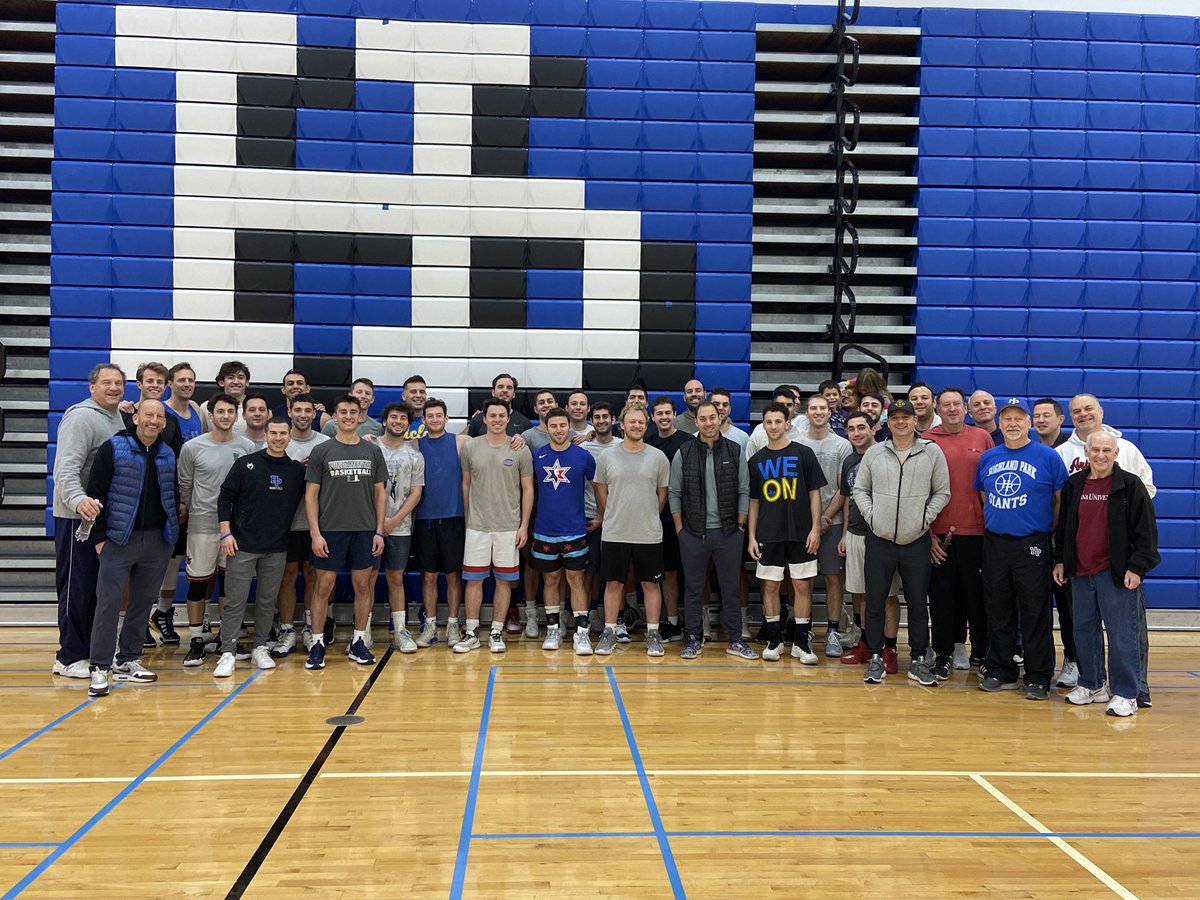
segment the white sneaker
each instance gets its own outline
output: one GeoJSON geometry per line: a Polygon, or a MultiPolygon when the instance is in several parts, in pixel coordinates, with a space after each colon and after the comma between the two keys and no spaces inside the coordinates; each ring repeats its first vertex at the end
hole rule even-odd
{"type": "Polygon", "coordinates": [[[234,653],[230,652],[226,652],[221,655],[214,670],[214,677],[222,678],[232,676],[235,670],[236,664],[236,659],[234,653]]]}
{"type": "Polygon", "coordinates": [[[793,659],[797,659],[804,665],[818,665],[818,658],[811,648],[811,632],[808,632],[808,640],[806,643],[794,642],[792,646],[790,654],[793,659]]]}
{"type": "Polygon", "coordinates": [[[1073,688],[1077,686],[1079,678],[1079,669],[1077,663],[1069,661],[1065,661],[1055,683],[1059,687],[1073,688]]]}
{"type": "Polygon", "coordinates": [[[562,641],[561,638],[561,627],[558,625],[548,625],[547,635],[542,645],[543,650],[555,651],[560,649],[562,641]]]}
{"type": "Polygon", "coordinates": [[[416,646],[419,648],[427,648],[438,641],[436,620],[428,617],[422,626],[416,639],[416,646]]]}
{"type": "Polygon", "coordinates": [[[489,634],[488,646],[491,653],[498,654],[506,652],[506,647],[503,635],[503,632],[496,632],[494,631],[489,634]]]}
{"type": "Polygon", "coordinates": [[[280,632],[274,646],[271,650],[272,655],[281,658],[286,657],[296,647],[296,634],[294,629],[283,631],[280,632]]]}
{"type": "Polygon", "coordinates": [[[1064,699],[1068,703],[1081,706],[1096,703],[1107,703],[1112,698],[1107,686],[1102,686],[1098,689],[1092,690],[1080,685],[1076,687],[1066,695],[1064,699]]]}
{"type": "Polygon", "coordinates": [[[530,609],[526,607],[527,615],[524,630],[524,636],[528,639],[535,640],[539,635],[539,624],[537,616],[536,609],[530,609]]]}
{"type": "Polygon", "coordinates": [[[453,644],[453,652],[463,654],[476,650],[480,647],[480,642],[477,635],[473,633],[467,632],[462,635],[461,639],[453,644]]]}
{"type": "Polygon", "coordinates": [[[157,675],[141,665],[139,661],[131,661],[126,663],[114,665],[112,672],[113,680],[119,682],[130,682],[142,684],[157,682],[157,675]]]}
{"type": "Polygon", "coordinates": [[[631,638],[624,623],[618,621],[615,626],[614,633],[615,638],[618,643],[631,643],[631,638]]]}
{"type": "Polygon", "coordinates": [[[573,638],[573,645],[574,651],[577,656],[589,656],[593,655],[593,648],[588,631],[580,631],[577,629],[573,638]]]}
{"type": "Polygon", "coordinates": [[[306,625],[302,631],[302,640],[303,646],[306,652],[312,649],[311,648],[314,640],[312,629],[306,625]]]}
{"type": "Polygon", "coordinates": [[[257,645],[252,652],[251,662],[260,670],[276,669],[276,663],[272,657],[271,652],[266,645],[257,645]]]}
{"type": "Polygon", "coordinates": [[[959,670],[969,671],[970,667],[969,655],[965,643],[955,643],[952,658],[952,669],[959,670]]]}
{"type": "Polygon", "coordinates": [[[392,647],[402,653],[409,654],[417,652],[418,646],[407,629],[400,629],[394,633],[392,641],[392,647]]]}
{"type": "Polygon", "coordinates": [[[90,680],[88,692],[90,697],[98,697],[107,695],[109,692],[109,670],[98,667],[89,667],[89,672],[88,676],[90,680]]]}
{"type": "Polygon", "coordinates": [[[90,661],[85,659],[65,665],[55,659],[52,669],[53,674],[70,678],[81,679],[90,679],[90,661]]]}
{"type": "Polygon", "coordinates": [[[1108,705],[1105,713],[1110,716],[1121,717],[1129,717],[1135,715],[1137,711],[1137,706],[1136,699],[1126,698],[1115,696],[1108,705]]]}
{"type": "Polygon", "coordinates": [[[455,617],[448,621],[446,629],[446,642],[453,648],[463,639],[462,630],[458,621],[455,617]]]}

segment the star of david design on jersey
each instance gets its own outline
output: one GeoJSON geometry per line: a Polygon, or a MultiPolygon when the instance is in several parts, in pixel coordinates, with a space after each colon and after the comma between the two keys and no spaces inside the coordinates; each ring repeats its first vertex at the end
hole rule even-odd
{"type": "Polygon", "coordinates": [[[570,484],[570,480],[566,474],[574,467],[568,466],[563,466],[557,457],[552,466],[542,466],[543,469],[546,474],[542,482],[551,484],[555,492],[559,484],[570,484]]]}
{"type": "Polygon", "coordinates": [[[996,480],[995,485],[996,492],[1001,496],[1006,497],[1013,496],[1021,492],[1022,486],[1022,480],[1019,474],[1011,472],[1001,474],[996,480]]]}

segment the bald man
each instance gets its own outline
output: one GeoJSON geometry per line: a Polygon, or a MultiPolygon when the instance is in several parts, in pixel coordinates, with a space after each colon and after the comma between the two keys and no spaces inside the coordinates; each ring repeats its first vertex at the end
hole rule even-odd
{"type": "Polygon", "coordinates": [[[696,421],[696,409],[707,397],[705,388],[699,380],[693,378],[685,384],[683,393],[685,402],[687,408],[685,412],[677,417],[674,424],[676,429],[683,432],[695,436],[698,432],[698,427],[696,421]]]}
{"type": "Polygon", "coordinates": [[[992,439],[994,447],[1004,444],[1004,437],[996,422],[996,406],[994,397],[988,392],[981,390],[977,390],[969,397],[969,408],[974,425],[985,432],[992,439]]]}

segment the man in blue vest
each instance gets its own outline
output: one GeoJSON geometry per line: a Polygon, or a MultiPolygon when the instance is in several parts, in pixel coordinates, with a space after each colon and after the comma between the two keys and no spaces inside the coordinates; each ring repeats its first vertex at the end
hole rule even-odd
{"type": "Polygon", "coordinates": [[[143,399],[133,417],[133,429],[120,432],[98,449],[89,477],[88,496],[104,499],[91,531],[99,558],[97,607],[90,640],[90,695],[96,697],[108,694],[110,680],[150,683],[158,677],[140,664],[145,626],[179,534],[179,511],[175,453],[160,437],[166,422],[165,408],[159,400],[143,399]],[[117,644],[117,626],[124,589],[128,582],[128,606],[117,644]]]}

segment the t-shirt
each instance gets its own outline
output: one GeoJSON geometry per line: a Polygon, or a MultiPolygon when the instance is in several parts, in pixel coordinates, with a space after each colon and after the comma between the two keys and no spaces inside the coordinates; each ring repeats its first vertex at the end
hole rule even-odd
{"type": "Polygon", "coordinates": [[[661,542],[663,535],[657,490],[669,486],[670,464],[665,454],[654,446],[644,445],[642,450],[630,453],[623,442],[619,447],[600,456],[594,482],[606,485],[608,490],[607,503],[604,515],[603,541],[636,544],[656,544],[661,542]]]}
{"type": "Polygon", "coordinates": [[[985,492],[984,514],[986,531],[1019,537],[1053,530],[1053,497],[1062,487],[1069,475],[1057,451],[1032,440],[1019,449],[1013,451],[1002,444],[987,451],[981,457],[974,484],[975,489],[985,492]]]}
{"type": "MultiPolygon", "coordinates": [[[[822,510],[826,508],[838,490],[844,460],[854,453],[853,449],[848,440],[833,433],[819,440],[803,435],[799,442],[813,451],[825,479],[825,485],[820,492],[822,510]]],[[[839,514],[832,519],[835,524],[841,524],[841,515],[839,514]]]]}
{"type": "MultiPolygon", "coordinates": [[[[395,447],[389,447],[381,441],[378,446],[383,455],[387,469],[385,517],[392,517],[396,514],[412,492],[412,487],[425,485],[425,463],[423,457],[413,444],[407,442],[395,447]]],[[[412,533],[412,514],[410,513],[388,533],[392,536],[406,536],[412,533]]]]}
{"type": "MultiPolygon", "coordinates": [[[[364,421],[357,426],[357,433],[359,437],[372,436],[376,437],[381,436],[384,430],[381,423],[369,417],[367,417],[364,421]]],[[[332,418],[321,428],[321,433],[329,437],[335,437],[338,431],[336,420],[332,418]]]]}
{"type": "Polygon", "coordinates": [[[417,520],[437,520],[464,516],[462,489],[462,472],[457,447],[457,436],[445,431],[440,437],[434,438],[427,435],[417,442],[417,446],[424,459],[426,484],[431,489],[424,491],[414,515],[417,520]]]}
{"type": "Polygon", "coordinates": [[[840,477],[840,492],[842,496],[850,498],[849,503],[847,527],[848,532],[865,538],[869,530],[866,522],[853,499],[853,489],[861,463],[865,454],[853,452],[843,461],[840,477]]]}
{"type": "MultiPolygon", "coordinates": [[[[516,410],[510,410],[509,419],[506,432],[510,437],[522,433],[533,425],[528,417],[516,410]]],[[[487,427],[482,410],[472,416],[467,427],[467,434],[472,437],[481,436],[486,433],[487,427]]]]}
{"type": "MultiPolygon", "coordinates": [[[[622,443],[622,438],[614,437],[609,443],[602,443],[597,440],[588,441],[580,446],[587,451],[597,460],[605,453],[622,443]]],[[[588,521],[594,520],[598,514],[598,508],[593,484],[589,481],[585,486],[584,500],[585,516],[588,521]]]]}
{"type": "Polygon", "coordinates": [[[536,449],[532,455],[536,489],[536,514],[534,522],[534,533],[544,538],[572,538],[586,534],[585,489],[595,476],[597,465],[595,458],[581,446],[569,444],[565,450],[559,452],[549,445],[536,449]]]}
{"type": "Polygon", "coordinates": [[[528,449],[532,452],[538,449],[549,445],[550,439],[548,432],[543,431],[536,427],[532,427],[524,431],[521,435],[528,449]]]}
{"type": "Polygon", "coordinates": [[[461,464],[463,471],[470,474],[466,526],[472,530],[491,533],[517,531],[521,523],[521,479],[533,475],[532,459],[528,448],[513,450],[507,440],[499,447],[492,446],[484,434],[465,442],[461,451],[461,464]]]}
{"type": "Polygon", "coordinates": [[[826,486],[826,481],[815,454],[809,447],[794,441],[782,449],[774,450],[766,447],[756,453],[749,461],[750,477],[750,500],[759,502],[755,535],[759,543],[787,542],[804,543],[813,527],[809,492],[826,486]]]}
{"type": "Polygon", "coordinates": [[[682,446],[696,439],[695,435],[678,430],[674,431],[669,437],[664,438],[659,435],[657,431],[652,428],[644,436],[644,443],[659,450],[667,457],[668,461],[672,460],[682,446]]]}
{"type": "Polygon", "coordinates": [[[196,410],[189,407],[189,418],[183,417],[169,406],[164,403],[164,408],[177,422],[182,442],[185,443],[204,433],[203,422],[201,416],[196,410]]]}
{"type": "Polygon", "coordinates": [[[418,440],[427,436],[427,430],[422,417],[416,417],[410,421],[409,429],[405,434],[406,441],[418,440]]]}
{"type": "Polygon", "coordinates": [[[727,429],[721,432],[722,436],[735,442],[742,449],[743,453],[749,440],[749,434],[735,426],[731,425],[727,429]]]}
{"type": "Polygon", "coordinates": [[[1110,568],[1107,507],[1112,485],[1112,474],[1104,478],[1085,480],[1080,496],[1078,515],[1078,524],[1075,539],[1075,576],[1082,577],[1098,574],[1110,568]]]}
{"type": "MultiPolygon", "coordinates": [[[[317,446],[330,440],[327,436],[315,431],[310,431],[310,437],[304,440],[298,440],[293,436],[284,452],[288,457],[306,465],[313,449],[317,446]]],[[[309,531],[306,509],[306,502],[302,499],[294,517],[291,527],[291,531],[309,531]]]]}
{"type": "Polygon", "coordinates": [[[321,486],[318,498],[318,523],[321,531],[375,531],[377,527],[374,485],[386,483],[387,471],[381,450],[377,444],[361,440],[354,444],[345,444],[337,440],[329,440],[315,447],[310,454],[305,481],[321,486]]]}
{"type": "Polygon", "coordinates": [[[211,432],[195,438],[185,444],[180,455],[177,469],[180,489],[180,500],[188,509],[188,531],[199,534],[214,534],[219,532],[217,509],[220,487],[236,459],[255,451],[251,442],[243,437],[235,435],[226,441],[216,441],[211,432]]]}
{"type": "MultiPolygon", "coordinates": [[[[751,433],[744,452],[748,459],[752,458],[757,452],[767,447],[769,440],[764,427],[761,421],[751,433]]],[[[808,429],[808,421],[806,416],[801,414],[793,420],[786,434],[787,440],[798,442],[808,429]]]]}

